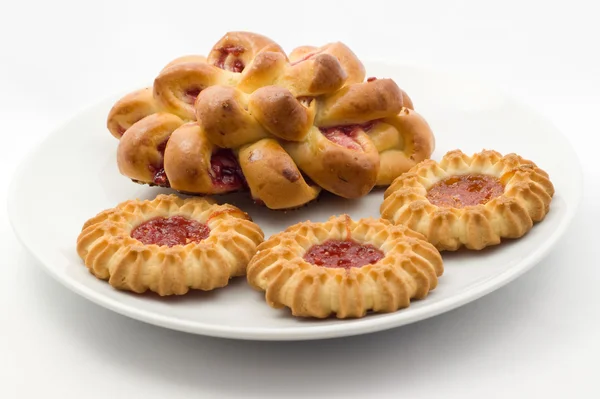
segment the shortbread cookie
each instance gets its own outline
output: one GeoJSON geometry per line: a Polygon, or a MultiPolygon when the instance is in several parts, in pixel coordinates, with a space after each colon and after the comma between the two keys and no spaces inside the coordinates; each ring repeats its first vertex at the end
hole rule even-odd
{"type": "Polygon", "coordinates": [[[384,194],[384,200],[380,208],[382,217],[398,224],[402,224],[421,233],[440,250],[456,250],[463,246],[469,249],[480,250],[488,246],[499,244],[502,238],[519,238],[526,234],[536,222],[541,222],[549,211],[554,189],[547,173],[531,162],[515,154],[502,155],[495,151],[485,150],[470,157],[456,149],[447,153],[439,163],[432,160],[424,161],[396,179],[384,194]]]}
{"type": "Polygon", "coordinates": [[[191,288],[206,291],[226,286],[232,277],[244,275],[249,261],[264,238],[264,234],[246,213],[231,205],[217,205],[211,200],[200,198],[183,199],[173,195],[159,195],[153,200],[132,200],[124,202],[112,209],[105,210],[85,223],[77,241],[77,252],[93,275],[100,279],[108,281],[114,288],[141,293],[150,290],[162,296],[186,294],[191,288]]]}
{"type": "Polygon", "coordinates": [[[368,311],[379,312],[392,312],[409,306],[411,299],[423,299],[438,285],[438,278],[443,272],[443,263],[439,252],[419,234],[403,226],[395,226],[385,220],[371,219],[351,220],[347,214],[320,223],[306,222],[297,224],[280,233],[274,235],[260,245],[247,270],[247,278],[250,285],[259,290],[267,291],[265,297],[268,304],[275,308],[289,307],[294,316],[322,318],[334,315],[338,318],[355,318],[365,316],[368,311]]]}

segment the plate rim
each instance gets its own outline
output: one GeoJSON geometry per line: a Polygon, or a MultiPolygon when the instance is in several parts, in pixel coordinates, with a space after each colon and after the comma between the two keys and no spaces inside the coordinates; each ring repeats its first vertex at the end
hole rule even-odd
{"type": "Polygon", "coordinates": [[[583,194],[583,173],[580,158],[566,135],[548,118],[535,109],[532,105],[524,102],[502,89],[479,79],[468,77],[454,71],[437,69],[429,66],[394,62],[389,60],[371,59],[364,64],[376,64],[394,67],[415,68],[460,79],[483,83],[485,88],[498,92],[538,118],[551,126],[557,136],[564,140],[576,164],[573,168],[577,173],[571,180],[577,189],[571,202],[567,203],[565,214],[555,229],[535,251],[522,258],[519,263],[520,267],[514,267],[506,270],[489,279],[431,305],[417,309],[402,317],[393,317],[401,313],[395,312],[389,313],[384,317],[373,319],[353,319],[348,328],[340,328],[339,324],[321,326],[317,325],[280,328],[241,328],[224,325],[216,327],[212,324],[185,321],[176,317],[157,314],[131,305],[124,304],[99,292],[80,284],[75,280],[61,275],[58,268],[52,266],[50,260],[42,258],[25,239],[15,212],[18,200],[18,188],[26,169],[27,161],[34,158],[36,154],[42,151],[48,141],[75,120],[79,115],[99,107],[109,99],[120,95],[117,93],[100,99],[76,110],[54,127],[23,156],[13,174],[7,192],[7,212],[10,225],[18,241],[52,278],[70,290],[93,303],[126,317],[149,324],[173,330],[194,334],[220,338],[257,341],[301,341],[338,338],[365,334],[392,329],[430,318],[463,306],[501,288],[533,268],[548,254],[554,245],[567,230],[581,205],[583,194]]]}

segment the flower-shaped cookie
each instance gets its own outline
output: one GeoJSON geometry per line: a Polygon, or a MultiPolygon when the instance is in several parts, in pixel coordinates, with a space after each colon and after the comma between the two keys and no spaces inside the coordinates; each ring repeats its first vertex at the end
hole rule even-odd
{"type": "Polygon", "coordinates": [[[216,205],[213,201],[201,198],[182,199],[174,195],[159,195],[153,200],[130,200],[102,212],[85,223],[77,240],[77,252],[93,275],[100,279],[108,281],[115,288],[140,293],[150,290],[162,296],[186,294],[190,289],[209,290],[226,286],[231,277],[244,275],[249,261],[264,238],[263,232],[244,212],[231,205],[216,205]]]}
{"type": "Polygon", "coordinates": [[[502,155],[495,151],[485,150],[470,157],[458,150],[447,153],[439,163],[432,160],[424,161],[396,179],[386,191],[380,210],[382,217],[395,223],[405,225],[421,233],[440,250],[456,250],[461,247],[477,250],[500,243],[502,238],[519,238],[528,232],[535,222],[541,222],[549,211],[554,189],[547,173],[530,161],[515,154],[502,155]]]}
{"type": "Polygon", "coordinates": [[[409,306],[411,299],[422,299],[437,286],[438,278],[443,272],[443,263],[439,252],[419,234],[403,226],[395,226],[384,220],[371,219],[351,220],[348,215],[333,217],[323,223],[304,222],[293,226],[283,232],[272,236],[259,246],[247,269],[247,281],[256,289],[266,291],[266,302],[274,308],[289,307],[294,316],[324,318],[334,314],[338,318],[363,317],[368,311],[379,312],[392,312],[409,306]]]}
{"type": "Polygon", "coordinates": [[[287,54],[273,41],[263,36],[246,32],[227,33],[213,48],[207,56],[185,56],[172,61],[157,76],[152,87],[130,93],[116,103],[109,113],[107,124],[111,133],[120,140],[117,159],[120,172],[134,181],[168,187],[190,194],[218,194],[248,189],[254,199],[272,209],[296,208],[315,199],[323,189],[346,198],[365,196],[375,185],[384,186],[417,163],[429,157],[434,147],[433,133],[425,120],[413,110],[412,100],[390,79],[365,78],[364,66],[352,51],[342,43],[331,43],[319,48],[303,46],[287,54]]]}

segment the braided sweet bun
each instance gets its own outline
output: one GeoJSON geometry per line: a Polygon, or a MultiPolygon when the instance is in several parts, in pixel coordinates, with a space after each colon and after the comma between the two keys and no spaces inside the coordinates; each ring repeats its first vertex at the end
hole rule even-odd
{"type": "Polygon", "coordinates": [[[286,141],[301,141],[305,139],[309,131],[313,125],[316,111],[316,102],[308,99],[299,100],[292,95],[291,92],[283,88],[275,86],[267,86],[259,89],[250,96],[248,104],[248,110],[261,125],[270,133],[286,141]]]}
{"type": "Polygon", "coordinates": [[[369,131],[369,136],[379,153],[380,165],[376,186],[388,186],[399,176],[430,156],[435,146],[435,137],[427,121],[420,115],[410,108],[403,108],[397,116],[382,119],[376,124],[372,125],[369,131]]]}
{"type": "Polygon", "coordinates": [[[319,54],[312,58],[300,63],[290,64],[285,54],[270,52],[259,53],[251,65],[242,74],[238,87],[241,90],[248,93],[265,86],[275,85],[288,89],[294,97],[315,96],[333,92],[342,87],[347,78],[347,74],[335,57],[329,54],[319,54]]]}
{"type": "Polygon", "coordinates": [[[169,178],[171,187],[181,192],[196,192],[221,194],[244,189],[243,175],[237,166],[234,155],[228,150],[219,149],[207,139],[200,125],[195,122],[190,122],[181,126],[172,133],[165,151],[164,158],[165,173],[169,178]]]}
{"type": "Polygon", "coordinates": [[[194,119],[194,104],[199,93],[203,90],[211,86],[230,83],[235,79],[226,71],[220,71],[214,67],[203,62],[186,62],[173,65],[162,70],[161,72],[155,79],[153,87],[153,94],[158,106],[166,111],[177,115],[182,118],[190,120],[194,119]]]}
{"type": "Polygon", "coordinates": [[[245,66],[249,64],[262,52],[277,52],[285,55],[285,53],[278,44],[263,35],[247,32],[229,32],[222,37],[212,48],[207,58],[208,64],[213,65],[220,69],[238,73],[242,72],[245,68],[245,66]]]}
{"type": "Polygon", "coordinates": [[[347,86],[329,96],[323,96],[319,101],[317,114],[315,120],[316,126],[327,127],[362,123],[398,114],[402,108],[403,104],[402,92],[392,79],[377,79],[370,82],[358,83],[347,86]]]}
{"type": "Polygon", "coordinates": [[[146,117],[159,111],[159,108],[154,100],[152,88],[144,88],[128,94],[119,100],[110,110],[107,121],[107,128],[115,138],[120,139],[127,130],[135,123],[140,121],[146,117]]]}
{"type": "Polygon", "coordinates": [[[275,42],[264,36],[247,32],[229,32],[216,43],[207,56],[187,55],[173,60],[160,71],[152,86],[126,95],[115,104],[108,115],[107,126],[112,135],[120,140],[117,159],[121,173],[137,182],[166,187],[189,194],[209,195],[248,190],[255,201],[273,209],[287,209],[301,206],[315,199],[323,189],[346,198],[362,197],[378,185],[389,185],[393,179],[432,154],[434,147],[433,134],[426,121],[414,111],[413,100],[391,79],[365,78],[365,67],[347,46],[338,42],[319,47],[304,46],[294,49],[289,56],[275,42]]]}
{"type": "Polygon", "coordinates": [[[184,123],[179,117],[168,113],[155,113],[132,125],[127,131],[127,139],[120,142],[117,153],[117,160],[120,172],[136,181],[153,183],[157,185],[164,185],[166,177],[164,169],[164,155],[167,144],[171,134],[184,123]]]}
{"type": "Polygon", "coordinates": [[[311,185],[305,180],[297,166],[292,159],[276,140],[267,138],[242,148],[239,153],[240,165],[254,199],[272,209],[290,209],[299,207],[317,198],[321,190],[319,186],[311,185]]]}
{"type": "Polygon", "coordinates": [[[256,119],[248,112],[247,95],[234,88],[225,86],[214,86],[205,90],[196,100],[196,110],[197,120],[201,122],[207,136],[216,145],[225,148],[237,148],[248,143],[254,142],[268,136],[268,133],[256,119]]]}
{"type": "Polygon", "coordinates": [[[360,125],[355,125],[350,127],[325,129],[321,130],[315,127],[311,129],[308,139],[301,142],[289,142],[285,144],[285,148],[297,164],[312,180],[325,189],[345,198],[357,198],[365,195],[372,189],[377,177],[379,169],[379,155],[371,140],[360,125]]]}
{"type": "Polygon", "coordinates": [[[363,65],[358,59],[356,55],[344,44],[340,42],[327,44],[319,48],[311,46],[301,46],[294,49],[289,55],[289,59],[292,64],[298,63],[311,58],[319,54],[327,54],[335,56],[347,75],[346,84],[358,83],[363,81],[365,78],[365,69],[363,65]]]}

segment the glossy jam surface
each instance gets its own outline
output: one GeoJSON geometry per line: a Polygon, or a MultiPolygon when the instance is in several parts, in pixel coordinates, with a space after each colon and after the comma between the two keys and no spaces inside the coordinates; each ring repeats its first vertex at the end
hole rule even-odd
{"type": "Polygon", "coordinates": [[[165,172],[164,165],[164,155],[167,143],[170,137],[167,137],[164,141],[157,146],[157,150],[161,155],[161,162],[156,165],[149,165],[149,169],[153,175],[153,183],[159,186],[164,187],[170,187],[170,183],[165,172]]]}
{"type": "Polygon", "coordinates": [[[356,137],[359,131],[361,130],[366,132],[372,128],[374,124],[374,120],[363,124],[357,124],[320,128],[321,133],[329,140],[339,145],[349,149],[360,151],[362,150],[362,146],[357,142],[356,137]]]}
{"type": "Polygon", "coordinates": [[[461,208],[467,206],[472,206],[486,203],[492,199],[503,194],[504,188],[500,180],[492,176],[480,174],[462,175],[452,176],[437,183],[428,190],[427,198],[432,204],[443,207],[448,207],[461,208]]]}
{"type": "Polygon", "coordinates": [[[380,250],[371,245],[366,244],[362,244],[352,240],[328,240],[321,244],[312,246],[304,256],[304,260],[314,265],[331,268],[344,268],[361,267],[370,264],[376,263],[384,257],[384,253],[380,250]]]}
{"type": "Polygon", "coordinates": [[[219,49],[220,55],[218,59],[215,63],[218,68],[228,70],[232,72],[240,73],[244,70],[245,66],[244,62],[240,59],[236,57],[238,57],[245,52],[245,48],[241,46],[235,46],[231,45],[229,46],[225,46],[219,49]],[[229,63],[226,62],[230,55],[234,57],[233,61],[229,63]]]}
{"type": "Polygon", "coordinates": [[[161,246],[166,246],[171,247],[177,245],[185,245],[191,242],[199,242],[208,237],[210,232],[209,227],[199,222],[179,216],[167,217],[169,218],[160,217],[149,220],[136,227],[131,233],[131,237],[147,245],[155,244],[161,246]]]}
{"type": "Polygon", "coordinates": [[[170,187],[170,183],[166,174],[164,167],[163,167],[155,171],[153,180],[154,184],[155,184],[161,187],[170,187]]]}
{"type": "Polygon", "coordinates": [[[202,89],[198,87],[190,87],[184,91],[184,101],[190,104],[194,104],[196,100],[202,89]]]}
{"type": "Polygon", "coordinates": [[[239,164],[231,150],[221,149],[214,153],[211,158],[211,177],[213,184],[219,187],[228,188],[234,190],[242,188],[245,184],[245,180],[239,164]]]}

